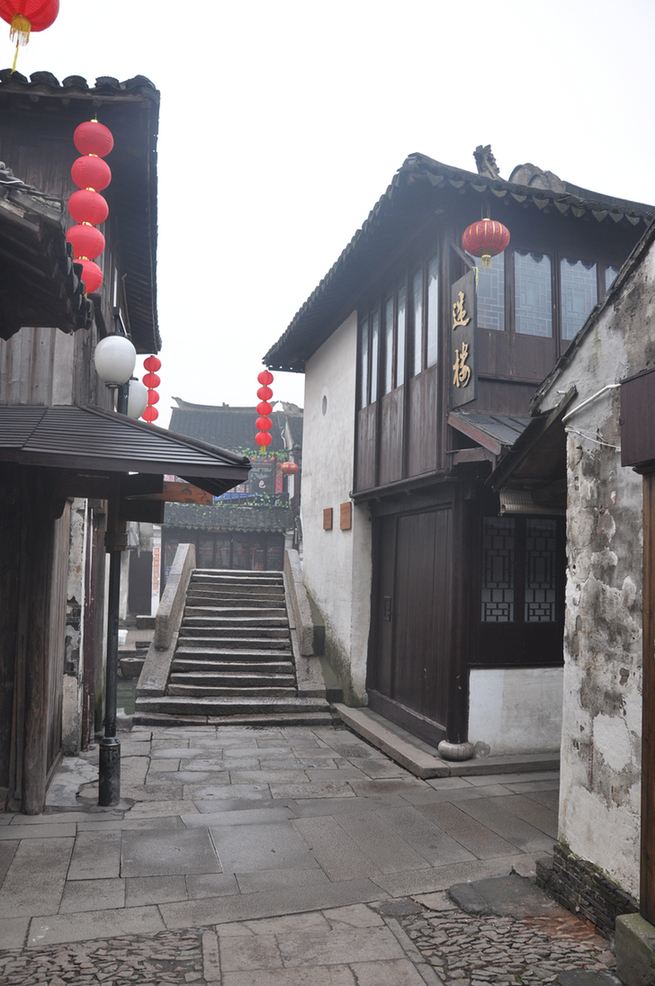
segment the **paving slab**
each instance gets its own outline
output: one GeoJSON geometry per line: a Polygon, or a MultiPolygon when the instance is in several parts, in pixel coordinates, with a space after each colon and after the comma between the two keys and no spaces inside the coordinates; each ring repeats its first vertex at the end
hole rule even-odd
{"type": "Polygon", "coordinates": [[[138,877],[183,875],[191,873],[221,873],[222,868],[214,847],[206,830],[185,828],[173,832],[161,831],[152,832],[137,830],[128,830],[122,834],[121,875],[125,877],[138,877]]]}
{"type": "Polygon", "coordinates": [[[135,907],[187,899],[187,889],[185,877],[179,874],[178,876],[160,876],[127,878],[123,880],[125,888],[125,907],[135,907]]]}
{"type": "Polygon", "coordinates": [[[59,910],[60,914],[94,910],[102,910],[125,907],[126,902],[125,881],[119,878],[114,879],[95,879],[79,880],[75,882],[66,882],[59,910]]]}
{"type": "Polygon", "coordinates": [[[67,877],[68,881],[83,880],[117,878],[121,875],[121,835],[120,831],[97,830],[80,832],[76,840],[67,877]]]}
{"type": "Polygon", "coordinates": [[[270,869],[264,871],[236,873],[236,879],[238,883],[238,890],[242,893],[250,893],[273,890],[277,888],[284,889],[290,885],[297,886],[308,886],[325,885],[330,883],[328,876],[317,864],[316,868],[308,869],[300,869],[288,868],[276,870],[270,869]]]}
{"type": "Polygon", "coordinates": [[[235,825],[227,825],[211,826],[209,830],[215,847],[225,871],[242,873],[280,869],[304,869],[315,868],[319,865],[299,835],[293,828],[288,820],[255,824],[242,822],[235,825]]]}
{"type": "Polygon", "coordinates": [[[28,946],[34,948],[52,944],[90,940],[128,934],[153,934],[165,930],[163,921],[156,907],[135,907],[50,916],[46,919],[35,917],[30,924],[28,946]]]}
{"type": "Polygon", "coordinates": [[[306,818],[294,820],[291,824],[300,835],[322,869],[332,881],[346,881],[369,877],[375,879],[379,872],[378,867],[354,840],[350,838],[337,819],[329,815],[315,818],[306,818]]]}
{"type": "Polygon", "coordinates": [[[56,914],[63,894],[68,867],[74,844],[74,838],[54,839],[24,839],[19,846],[0,890],[0,918],[10,918],[39,915],[56,914]]]}

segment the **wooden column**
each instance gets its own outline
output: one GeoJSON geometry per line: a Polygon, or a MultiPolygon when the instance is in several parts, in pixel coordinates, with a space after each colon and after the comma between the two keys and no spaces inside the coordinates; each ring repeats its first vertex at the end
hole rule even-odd
{"type": "Polygon", "coordinates": [[[51,517],[49,497],[44,496],[42,478],[38,475],[29,483],[27,493],[29,500],[25,508],[26,532],[23,554],[24,582],[28,592],[21,598],[21,605],[28,607],[25,640],[25,716],[21,812],[25,814],[37,814],[43,811],[45,806],[47,767],[48,676],[47,649],[53,522],[51,517]]]}
{"type": "Polygon", "coordinates": [[[655,473],[644,475],[643,488],[644,498],[643,521],[643,667],[642,770],[641,844],[640,914],[650,923],[655,925],[655,473]]]}

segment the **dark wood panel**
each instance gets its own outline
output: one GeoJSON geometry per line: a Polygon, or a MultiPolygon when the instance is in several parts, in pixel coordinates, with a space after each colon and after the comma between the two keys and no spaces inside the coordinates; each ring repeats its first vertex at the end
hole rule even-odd
{"type": "Polygon", "coordinates": [[[376,486],[376,433],[377,427],[376,418],[377,404],[371,404],[359,411],[357,417],[357,441],[355,487],[357,491],[371,489],[376,486]]]}
{"type": "Polygon", "coordinates": [[[417,476],[437,469],[438,404],[438,387],[437,366],[432,366],[409,380],[409,399],[407,436],[408,448],[408,476],[417,476]]]}
{"type": "Polygon", "coordinates": [[[548,374],[556,361],[556,342],[554,337],[546,338],[514,333],[510,367],[513,376],[533,381],[537,386],[548,374]]]}
{"type": "Polygon", "coordinates": [[[400,387],[382,397],[381,404],[380,453],[379,484],[383,485],[403,479],[403,444],[404,422],[404,387],[400,387]]]}
{"type": "Polygon", "coordinates": [[[385,517],[376,523],[376,554],[379,561],[379,572],[374,601],[374,629],[369,656],[369,686],[399,706],[435,723],[444,724],[447,718],[450,648],[451,594],[451,508],[445,507],[419,513],[385,517]]]}

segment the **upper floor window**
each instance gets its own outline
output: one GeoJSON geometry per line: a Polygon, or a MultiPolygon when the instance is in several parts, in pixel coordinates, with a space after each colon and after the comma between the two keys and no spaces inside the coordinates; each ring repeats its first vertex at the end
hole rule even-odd
{"type": "Polygon", "coordinates": [[[563,340],[572,340],[584,323],[597,301],[598,288],[597,283],[597,269],[596,264],[564,258],[560,263],[561,327],[563,340]]]}
{"type": "Polygon", "coordinates": [[[505,254],[501,253],[493,258],[491,268],[482,267],[480,258],[475,258],[475,262],[478,272],[477,306],[479,327],[503,332],[505,328],[505,254]]]}
{"type": "Polygon", "coordinates": [[[412,377],[438,362],[438,256],[434,255],[407,276],[401,276],[393,285],[393,289],[373,299],[369,309],[360,317],[359,330],[358,386],[360,409],[375,402],[380,394],[385,395],[405,383],[406,370],[412,377]]]}
{"type": "Polygon", "coordinates": [[[620,268],[610,265],[606,265],[605,270],[605,292],[609,291],[619,272],[620,268]]]}
{"type": "Polygon", "coordinates": [[[552,285],[550,257],[546,254],[527,252],[517,250],[514,254],[515,270],[515,331],[520,334],[548,337],[552,337],[552,285]]]}
{"type": "Polygon", "coordinates": [[[412,308],[413,330],[413,356],[412,375],[418,374],[423,367],[423,348],[422,344],[423,328],[423,269],[419,268],[414,274],[412,280],[412,308]]]}

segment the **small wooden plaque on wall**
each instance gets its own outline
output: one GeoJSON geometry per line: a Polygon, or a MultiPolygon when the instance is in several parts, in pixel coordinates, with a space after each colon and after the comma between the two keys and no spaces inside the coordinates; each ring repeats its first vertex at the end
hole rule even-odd
{"type": "Polygon", "coordinates": [[[333,507],[323,509],[323,530],[331,530],[333,526],[333,507]]]}
{"type": "Polygon", "coordinates": [[[352,525],[352,503],[349,501],[340,505],[340,530],[350,530],[352,525]]]}

